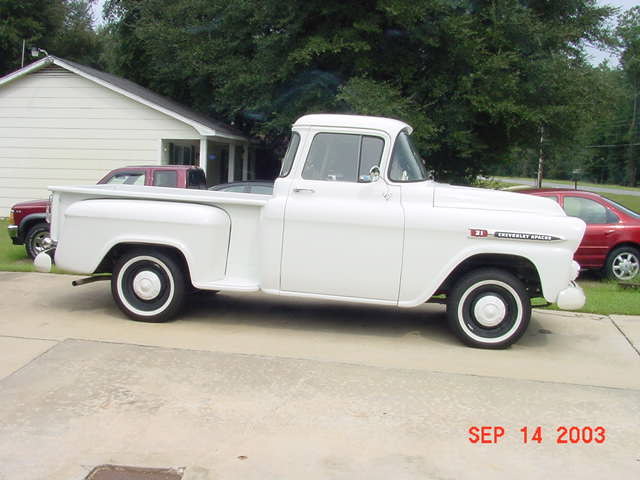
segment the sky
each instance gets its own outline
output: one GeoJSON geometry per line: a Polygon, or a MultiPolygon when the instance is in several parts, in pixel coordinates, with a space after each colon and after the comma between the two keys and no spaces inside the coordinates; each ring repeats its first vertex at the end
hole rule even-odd
{"type": "MultiPolygon", "coordinates": [[[[602,51],[591,47],[587,47],[587,52],[593,65],[599,65],[603,60],[608,59],[611,66],[615,66],[619,64],[617,57],[608,52],[602,51]]],[[[602,5],[607,5],[620,8],[620,13],[633,7],[640,5],[640,0],[599,0],[598,3],[602,5]]]]}
{"type": "MultiPolygon", "coordinates": [[[[610,53],[589,47],[588,46],[587,50],[592,64],[597,65],[604,60],[608,58],[610,65],[614,66],[618,64],[617,58],[610,53]]],[[[599,0],[598,3],[602,5],[608,5],[620,8],[623,11],[640,4],[640,0],[599,0]]],[[[102,15],[102,9],[106,0],[97,0],[93,6],[94,20],[97,26],[103,24],[102,15]]]]}

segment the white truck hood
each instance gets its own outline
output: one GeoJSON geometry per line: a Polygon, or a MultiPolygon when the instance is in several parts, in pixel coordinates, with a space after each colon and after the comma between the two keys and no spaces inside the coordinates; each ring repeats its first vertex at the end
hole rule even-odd
{"type": "Polygon", "coordinates": [[[454,186],[445,184],[436,184],[434,195],[434,207],[445,208],[457,208],[529,213],[551,216],[567,216],[557,202],[550,199],[526,194],[486,189],[454,186]]]}

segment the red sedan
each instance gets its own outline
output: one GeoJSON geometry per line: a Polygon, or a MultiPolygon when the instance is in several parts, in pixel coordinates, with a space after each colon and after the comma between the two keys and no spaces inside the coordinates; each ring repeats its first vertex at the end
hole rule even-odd
{"type": "Polygon", "coordinates": [[[584,269],[603,269],[605,274],[612,279],[623,280],[632,280],[640,275],[640,214],[595,193],[575,190],[551,189],[522,190],[523,193],[546,197],[559,203],[568,215],[580,218],[588,225],[582,242],[575,255],[575,259],[584,269]]]}

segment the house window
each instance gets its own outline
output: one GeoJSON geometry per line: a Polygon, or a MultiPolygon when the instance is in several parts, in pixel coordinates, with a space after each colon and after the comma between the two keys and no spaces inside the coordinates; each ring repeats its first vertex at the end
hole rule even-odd
{"type": "Polygon", "coordinates": [[[199,160],[199,141],[189,140],[163,140],[163,164],[176,165],[196,165],[199,160]]]}

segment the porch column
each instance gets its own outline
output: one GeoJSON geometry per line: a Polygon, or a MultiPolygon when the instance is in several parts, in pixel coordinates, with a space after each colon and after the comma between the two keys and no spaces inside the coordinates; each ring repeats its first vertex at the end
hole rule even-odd
{"type": "Polygon", "coordinates": [[[243,144],[243,155],[242,174],[242,178],[243,182],[248,180],[249,158],[248,153],[249,155],[249,145],[250,144],[247,143],[243,144]]]}
{"type": "Polygon", "coordinates": [[[205,174],[205,177],[207,177],[207,161],[208,157],[207,146],[207,138],[203,136],[200,140],[199,159],[199,165],[203,170],[205,174]]]}
{"type": "Polygon", "coordinates": [[[236,147],[235,143],[229,143],[229,150],[228,173],[228,178],[227,180],[229,183],[234,181],[235,177],[235,161],[236,147]]]}

